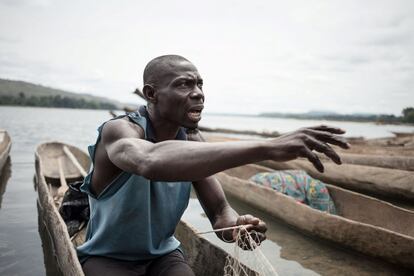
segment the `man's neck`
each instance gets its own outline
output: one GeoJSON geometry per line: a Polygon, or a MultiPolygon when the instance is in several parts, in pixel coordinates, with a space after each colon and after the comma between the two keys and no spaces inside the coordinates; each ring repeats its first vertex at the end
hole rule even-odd
{"type": "Polygon", "coordinates": [[[151,108],[147,108],[148,115],[152,125],[154,133],[155,139],[158,143],[159,142],[167,140],[174,140],[176,137],[178,133],[180,126],[175,124],[171,124],[171,123],[164,120],[153,110],[151,108]]]}

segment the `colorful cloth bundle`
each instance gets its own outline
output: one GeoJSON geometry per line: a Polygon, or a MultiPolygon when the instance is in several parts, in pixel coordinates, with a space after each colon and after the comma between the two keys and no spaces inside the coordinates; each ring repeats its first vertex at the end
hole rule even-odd
{"type": "Polygon", "coordinates": [[[319,180],[311,177],[305,171],[299,170],[286,170],[284,171],[279,171],[258,173],[250,178],[250,180],[256,183],[273,189],[291,197],[300,202],[308,205],[313,208],[333,214],[336,214],[334,203],[325,184],[319,180]]]}

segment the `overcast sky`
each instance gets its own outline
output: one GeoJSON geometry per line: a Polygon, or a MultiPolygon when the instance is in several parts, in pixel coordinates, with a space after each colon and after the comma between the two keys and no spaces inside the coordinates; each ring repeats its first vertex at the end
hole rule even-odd
{"type": "Polygon", "coordinates": [[[378,1],[274,1],[117,1],[57,0],[0,0],[0,78],[18,79],[77,92],[87,93],[117,99],[124,102],[139,102],[138,98],[131,94],[135,87],[142,87],[142,72],[147,62],[157,56],[165,54],[179,54],[191,60],[198,68],[204,79],[207,112],[242,113],[277,112],[305,112],[311,110],[328,110],[343,113],[359,112],[400,114],[403,107],[414,106],[414,1],[378,1]]]}

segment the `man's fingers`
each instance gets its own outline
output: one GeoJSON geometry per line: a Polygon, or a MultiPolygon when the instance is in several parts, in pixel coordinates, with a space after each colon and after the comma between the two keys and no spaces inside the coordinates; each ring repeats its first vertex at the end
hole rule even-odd
{"type": "Polygon", "coordinates": [[[236,222],[236,225],[250,224],[255,225],[259,223],[260,221],[261,220],[249,214],[247,214],[245,215],[239,216],[236,222]]]}
{"type": "Polygon", "coordinates": [[[317,151],[323,153],[337,164],[341,164],[342,163],[340,157],[329,145],[319,141],[313,138],[311,138],[307,140],[306,143],[311,150],[315,149],[317,151]]]}
{"type": "Polygon", "coordinates": [[[253,224],[247,226],[246,229],[246,230],[250,232],[251,231],[255,231],[259,232],[264,233],[267,231],[267,227],[265,223],[264,222],[259,220],[259,223],[255,225],[251,225],[253,224]]]}
{"type": "Polygon", "coordinates": [[[245,229],[235,229],[233,232],[233,239],[236,240],[238,236],[240,238],[238,241],[238,246],[245,250],[253,250],[252,246],[260,245],[261,242],[266,239],[265,233],[267,230],[266,224],[259,219],[249,214],[238,217],[236,224],[239,225],[245,225],[245,229]],[[253,239],[254,243],[252,245],[249,236],[253,239]]]}
{"type": "Polygon", "coordinates": [[[311,129],[319,131],[326,131],[335,134],[342,134],[346,133],[346,131],[340,128],[324,125],[320,125],[318,126],[310,127],[307,129],[311,129]]]}
{"type": "Polygon", "coordinates": [[[267,227],[265,223],[266,222],[261,221],[260,219],[249,214],[241,216],[237,219],[236,225],[245,225],[246,230],[250,232],[252,230],[260,232],[264,232],[263,233],[267,231],[267,227]]]}
{"type": "Polygon", "coordinates": [[[314,166],[319,172],[323,173],[324,171],[324,167],[322,163],[315,153],[313,153],[310,149],[306,148],[305,148],[304,152],[304,156],[302,157],[306,157],[314,166]]]}
{"type": "Polygon", "coordinates": [[[335,135],[329,132],[319,130],[311,129],[307,129],[305,132],[306,134],[326,143],[336,145],[345,149],[346,149],[350,148],[350,144],[347,142],[345,138],[337,135],[335,135]]]}

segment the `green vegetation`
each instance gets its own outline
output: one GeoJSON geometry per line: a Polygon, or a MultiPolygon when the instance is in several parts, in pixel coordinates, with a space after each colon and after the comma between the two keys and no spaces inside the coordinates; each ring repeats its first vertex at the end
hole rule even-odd
{"type": "Polygon", "coordinates": [[[414,123],[414,108],[412,107],[408,107],[404,109],[403,108],[402,115],[403,113],[402,121],[406,123],[414,123]]]}
{"type": "Polygon", "coordinates": [[[116,101],[101,97],[91,96],[93,95],[74,93],[52,88],[21,81],[17,81],[0,79],[0,105],[26,106],[47,107],[70,108],[95,109],[121,109],[124,105],[116,101]]]}
{"type": "Polygon", "coordinates": [[[0,96],[0,105],[25,106],[47,107],[70,108],[93,109],[116,109],[115,105],[110,103],[94,101],[87,101],[83,99],[77,99],[69,97],[57,95],[53,96],[34,96],[26,97],[24,93],[20,92],[17,97],[13,96],[0,96]]]}

